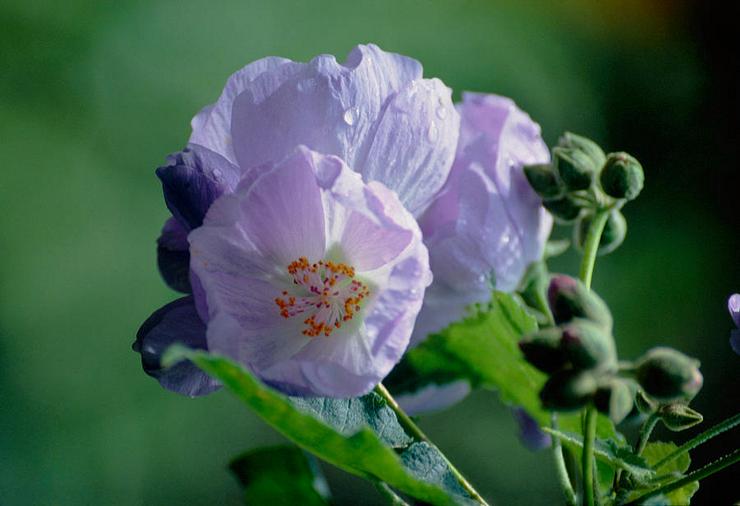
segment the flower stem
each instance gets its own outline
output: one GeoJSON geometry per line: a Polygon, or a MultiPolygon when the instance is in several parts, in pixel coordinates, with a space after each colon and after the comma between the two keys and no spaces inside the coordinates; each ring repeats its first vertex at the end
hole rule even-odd
{"type": "Polygon", "coordinates": [[[659,420],[659,416],[655,413],[652,413],[647,419],[642,426],[640,432],[636,448],[637,455],[641,455],[645,448],[654,429],[656,425],[659,420]]]}
{"type": "Polygon", "coordinates": [[[385,483],[381,481],[377,481],[376,486],[377,490],[386,498],[388,504],[392,506],[409,506],[407,502],[405,501],[399,496],[385,483]]]}
{"type": "Polygon", "coordinates": [[[678,480],[663,486],[650,492],[635,498],[627,504],[627,506],[641,504],[647,499],[663,494],[666,494],[678,489],[692,482],[699,481],[716,473],[731,465],[740,461],[740,448],[710,464],[690,473],[684,477],[678,480]]]}
{"type": "Polygon", "coordinates": [[[375,392],[383,398],[396,415],[401,425],[415,440],[426,443],[438,450],[448,466],[451,473],[466,492],[476,501],[482,505],[488,506],[488,504],[462,474],[423,432],[410,417],[406,414],[383,384],[379,383],[375,388],[375,392]]]}
{"type": "Polygon", "coordinates": [[[581,263],[579,276],[588,289],[590,288],[594,266],[599,245],[604,228],[607,222],[610,210],[608,209],[602,209],[597,211],[591,223],[585,240],[583,257],[581,263]]]}
{"type": "MultiPolygon", "coordinates": [[[[558,479],[566,501],[567,506],[575,506],[577,502],[575,493],[571,483],[566,464],[564,458],[562,444],[559,437],[552,437],[553,450],[553,454],[555,462],[558,479]]],[[[557,430],[556,414],[553,414],[552,419],[552,426],[553,430],[557,430]]]]}
{"type": "Polygon", "coordinates": [[[658,462],[654,467],[658,469],[698,446],[724,432],[740,424],[740,412],[732,417],[727,419],[693,438],[678,448],[658,462]]]}
{"type": "Polygon", "coordinates": [[[586,407],[586,413],[584,433],[584,443],[582,455],[582,469],[583,479],[584,505],[591,506],[595,505],[594,492],[594,445],[596,429],[597,411],[593,406],[586,407]]]}

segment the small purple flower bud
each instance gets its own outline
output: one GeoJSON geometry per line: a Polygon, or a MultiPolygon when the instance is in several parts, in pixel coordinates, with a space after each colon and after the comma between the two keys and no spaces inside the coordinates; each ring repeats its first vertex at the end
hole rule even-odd
{"type": "Polygon", "coordinates": [[[523,338],[519,343],[519,347],[527,361],[538,369],[546,373],[553,373],[563,368],[567,364],[567,359],[561,347],[562,330],[557,327],[548,327],[540,330],[523,338]]]}
{"type": "Polygon", "coordinates": [[[560,198],[551,200],[547,200],[543,202],[543,206],[552,214],[556,221],[562,224],[568,224],[577,219],[581,211],[581,207],[568,196],[565,196],[560,198]]]}
{"type": "Polygon", "coordinates": [[[553,149],[554,166],[560,179],[569,191],[587,190],[593,183],[595,174],[598,167],[592,161],[587,154],[578,149],[569,148],[560,146],[553,149]]]}
{"type": "Polygon", "coordinates": [[[642,166],[635,158],[625,152],[609,153],[607,160],[600,177],[601,184],[605,192],[612,197],[619,199],[633,200],[638,196],[644,185],[644,174],[642,166]]]}
{"type": "Polygon", "coordinates": [[[693,398],[701,388],[703,383],[703,378],[698,369],[699,362],[671,348],[659,347],[650,350],[636,362],[636,378],[647,394],[660,401],[670,401],[693,398]]]}
{"type": "Polygon", "coordinates": [[[616,364],[616,349],[613,338],[599,325],[591,321],[583,319],[576,319],[563,328],[561,346],[566,357],[573,367],[578,370],[612,366],[616,364]]]}
{"type": "Polygon", "coordinates": [[[692,409],[684,403],[679,402],[665,405],[659,409],[658,414],[666,427],[672,431],[682,431],[699,424],[703,421],[703,416],[698,412],[692,409]]]}
{"type": "Polygon", "coordinates": [[[587,288],[579,281],[574,278],[564,275],[555,275],[551,280],[548,290],[548,297],[549,305],[556,323],[560,324],[568,322],[576,318],[583,318],[591,320],[611,332],[612,319],[608,308],[601,298],[587,288]]]}
{"type": "Polygon", "coordinates": [[[592,398],[598,387],[596,378],[590,372],[586,371],[579,372],[572,370],[565,370],[554,373],[546,383],[540,393],[540,398],[544,408],[555,411],[572,411],[580,409],[586,405],[592,398]]]}
{"type": "Polygon", "coordinates": [[[523,170],[528,182],[538,195],[544,199],[555,199],[560,198],[563,194],[564,188],[553,168],[551,164],[534,164],[525,166],[524,165],[523,170]]]}

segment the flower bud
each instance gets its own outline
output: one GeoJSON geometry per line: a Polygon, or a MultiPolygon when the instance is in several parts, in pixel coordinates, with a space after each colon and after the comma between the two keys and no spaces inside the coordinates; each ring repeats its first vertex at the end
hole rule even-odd
{"type": "Polygon", "coordinates": [[[577,203],[567,196],[561,198],[550,200],[545,200],[543,203],[544,207],[548,210],[559,223],[566,224],[573,222],[580,214],[581,208],[577,203]]]}
{"type": "Polygon", "coordinates": [[[648,395],[660,401],[670,401],[691,398],[701,389],[703,378],[698,369],[699,362],[671,348],[659,347],[650,350],[636,362],[636,379],[648,395]]]}
{"type": "Polygon", "coordinates": [[[587,154],[578,149],[563,147],[555,147],[552,152],[553,156],[554,166],[557,173],[567,190],[572,191],[585,190],[591,187],[595,175],[598,168],[587,154]]]}
{"type": "Polygon", "coordinates": [[[613,378],[598,387],[594,397],[594,404],[598,411],[609,416],[612,421],[616,424],[620,423],[631,412],[634,403],[632,392],[629,386],[625,381],[618,378],[613,378]]]}
{"type": "Polygon", "coordinates": [[[552,277],[548,290],[548,302],[556,323],[560,324],[568,322],[576,318],[583,318],[591,320],[611,332],[612,318],[608,308],[600,297],[585,287],[583,283],[571,277],[560,274],[552,277]]]}
{"type": "Polygon", "coordinates": [[[554,327],[549,327],[540,330],[523,338],[519,343],[519,347],[528,362],[540,370],[546,373],[552,373],[563,368],[567,362],[560,345],[562,333],[561,329],[554,327]]]}
{"type": "Polygon", "coordinates": [[[609,195],[615,198],[620,199],[632,200],[636,198],[642,190],[644,183],[644,174],[642,166],[635,158],[628,154],[623,152],[609,154],[605,165],[601,173],[600,179],[603,190],[609,195]]]}
{"type": "Polygon", "coordinates": [[[659,409],[658,414],[666,427],[671,430],[676,432],[685,430],[699,424],[703,421],[703,416],[698,412],[694,410],[687,405],[681,402],[664,405],[659,409]]]}
{"type": "Polygon", "coordinates": [[[577,410],[585,406],[592,398],[597,388],[597,382],[595,377],[591,373],[583,371],[579,372],[571,370],[564,370],[553,374],[545,384],[540,393],[540,398],[545,409],[557,411],[570,411],[577,410]]]}
{"type": "Polygon", "coordinates": [[[557,198],[563,195],[564,189],[553,168],[550,164],[537,164],[524,166],[524,173],[530,185],[539,196],[545,200],[557,198]]]}
{"type": "Polygon", "coordinates": [[[614,340],[601,326],[589,320],[577,318],[570,322],[562,331],[561,347],[566,358],[572,365],[574,369],[589,369],[612,366],[616,364],[616,352],[614,340]]]}
{"type": "Polygon", "coordinates": [[[638,390],[638,391],[635,397],[635,403],[639,411],[644,414],[651,414],[658,409],[658,404],[647,396],[642,390],[638,390]]]}
{"type": "MultiPolygon", "coordinates": [[[[597,252],[598,255],[605,255],[617,249],[623,242],[627,232],[627,223],[625,218],[619,210],[614,209],[610,212],[602,234],[597,252]]],[[[581,216],[578,221],[573,230],[573,242],[580,251],[583,251],[586,238],[593,219],[593,213],[589,212],[581,216]]]]}
{"type": "Polygon", "coordinates": [[[606,160],[606,156],[603,150],[593,141],[585,137],[574,134],[570,132],[566,132],[559,140],[558,145],[561,146],[580,150],[587,155],[598,169],[602,168],[606,160]]]}

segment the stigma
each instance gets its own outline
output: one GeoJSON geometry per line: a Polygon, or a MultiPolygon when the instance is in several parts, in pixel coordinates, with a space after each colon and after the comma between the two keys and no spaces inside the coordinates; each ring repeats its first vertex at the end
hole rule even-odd
{"type": "Polygon", "coordinates": [[[311,264],[306,257],[301,257],[289,265],[287,270],[293,279],[294,289],[282,292],[281,296],[274,299],[282,317],[288,319],[301,315],[306,317],[303,321],[306,327],[301,333],[307,337],[328,336],[348,322],[360,311],[362,301],[369,296],[368,286],[355,278],[355,269],[343,263],[322,260],[311,264]]]}

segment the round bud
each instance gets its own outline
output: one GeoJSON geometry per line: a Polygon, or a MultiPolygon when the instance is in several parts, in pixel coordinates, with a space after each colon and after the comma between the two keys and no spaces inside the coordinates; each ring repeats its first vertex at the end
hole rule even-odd
{"type": "Polygon", "coordinates": [[[620,199],[633,200],[638,196],[644,185],[644,174],[642,166],[635,158],[628,154],[623,152],[609,154],[605,165],[601,173],[600,179],[603,190],[609,195],[615,198],[620,199]]]}
{"type": "Polygon", "coordinates": [[[556,198],[562,196],[564,189],[553,168],[550,164],[537,164],[524,166],[523,171],[530,185],[541,198],[546,200],[556,198]]]}
{"type": "Polygon", "coordinates": [[[545,200],[543,203],[544,207],[548,210],[559,223],[564,224],[572,223],[579,215],[582,208],[568,196],[563,197],[551,200],[545,200]]]}
{"type": "Polygon", "coordinates": [[[580,150],[587,155],[598,169],[602,168],[606,160],[606,156],[603,150],[592,140],[582,136],[580,136],[570,132],[566,132],[559,140],[558,145],[561,146],[580,150]]]}
{"type": "Polygon", "coordinates": [[[612,318],[608,308],[602,299],[592,291],[588,289],[578,280],[566,275],[559,274],[552,277],[548,290],[548,302],[556,324],[567,323],[575,318],[585,318],[601,326],[611,333],[612,323],[612,318]]]}
{"type": "Polygon", "coordinates": [[[650,350],[636,362],[636,379],[648,395],[660,401],[670,402],[676,400],[693,398],[700,389],[703,383],[703,378],[698,369],[699,362],[671,348],[659,347],[650,350]]]}
{"type": "Polygon", "coordinates": [[[596,172],[598,168],[587,154],[578,149],[563,147],[555,147],[552,152],[555,169],[560,179],[569,191],[587,190],[593,183],[596,172]]]}
{"type": "Polygon", "coordinates": [[[663,406],[658,410],[658,414],[661,420],[667,428],[673,431],[682,431],[697,425],[703,421],[703,416],[698,412],[692,409],[684,403],[672,403],[663,406]]]}
{"type": "MultiPolygon", "coordinates": [[[[627,230],[627,223],[625,218],[619,210],[614,209],[610,212],[602,234],[597,252],[598,255],[605,255],[610,253],[619,247],[623,242],[626,236],[627,230]]],[[[593,219],[593,213],[589,212],[581,216],[573,229],[573,242],[580,251],[583,251],[586,238],[593,219]]]]}
{"type": "Polygon", "coordinates": [[[594,404],[598,411],[609,416],[612,421],[617,424],[624,420],[631,411],[633,407],[633,398],[631,389],[626,382],[617,378],[613,378],[599,386],[594,396],[594,404]]]}
{"type": "Polygon", "coordinates": [[[614,339],[605,331],[603,327],[589,320],[577,318],[573,320],[564,327],[562,332],[561,347],[566,358],[576,370],[608,367],[616,365],[616,350],[614,339]]]}
{"type": "Polygon", "coordinates": [[[552,375],[545,384],[540,393],[540,398],[545,409],[557,411],[571,411],[580,409],[590,402],[597,388],[597,382],[594,376],[588,372],[579,372],[571,370],[563,370],[552,375]]]}
{"type": "Polygon", "coordinates": [[[563,352],[560,347],[562,332],[558,327],[549,327],[540,330],[523,338],[519,343],[519,347],[527,361],[538,369],[548,374],[559,370],[563,368],[567,362],[563,352]]]}

